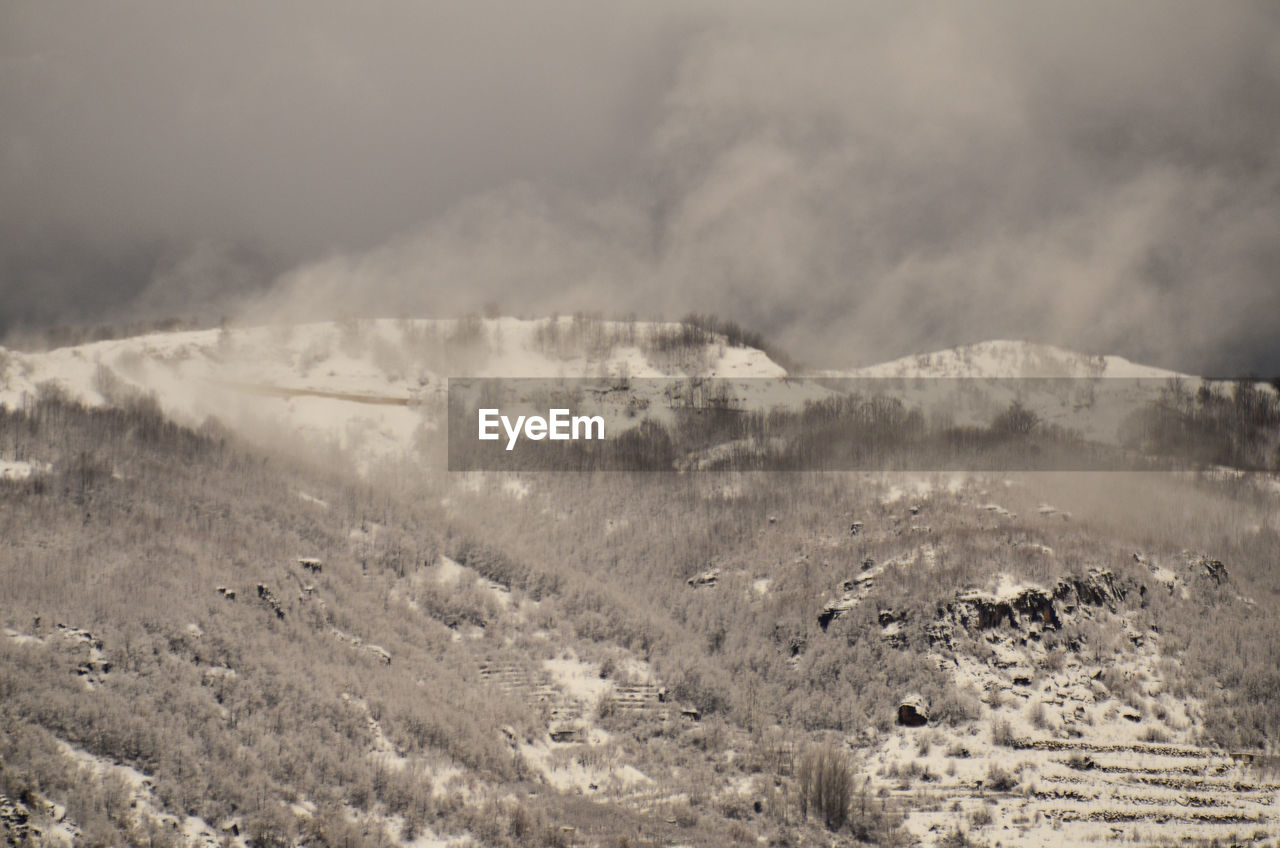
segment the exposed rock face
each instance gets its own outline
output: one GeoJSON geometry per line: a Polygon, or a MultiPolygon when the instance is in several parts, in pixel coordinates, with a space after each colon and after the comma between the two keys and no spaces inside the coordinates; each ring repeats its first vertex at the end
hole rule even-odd
{"type": "Polygon", "coordinates": [[[56,631],[65,639],[70,642],[82,644],[90,649],[99,651],[103,649],[103,642],[88,631],[79,628],[71,627],[59,623],[55,625],[56,631]]]}
{"type": "Polygon", "coordinates": [[[837,601],[827,605],[818,616],[818,623],[822,630],[826,631],[830,624],[844,612],[847,611],[848,607],[843,607],[837,601]]]}
{"type": "Polygon", "coordinates": [[[97,678],[110,672],[113,666],[103,653],[104,642],[87,630],[57,623],[54,630],[78,652],[87,652],[88,657],[77,664],[75,672],[78,676],[90,679],[91,683],[97,678]]]}
{"type": "Polygon", "coordinates": [[[878,610],[878,621],[882,627],[886,627],[890,624],[896,622],[905,622],[907,617],[906,613],[899,613],[890,608],[882,608],[878,610]]]}
{"type": "Polygon", "coordinates": [[[553,725],[549,730],[549,737],[554,742],[562,743],[581,742],[584,736],[584,729],[580,724],[573,722],[561,722],[553,725]]]}
{"type": "Polygon", "coordinates": [[[1213,582],[1214,586],[1220,586],[1230,578],[1223,562],[1206,557],[1202,557],[1192,563],[1192,567],[1197,577],[1202,577],[1213,582]]]}
{"type": "Polygon", "coordinates": [[[712,587],[717,585],[720,574],[719,568],[712,568],[700,574],[693,576],[686,581],[689,587],[693,588],[706,587],[712,587]]]}
{"type": "Polygon", "coordinates": [[[945,608],[945,617],[968,629],[990,629],[1006,623],[1016,630],[1023,621],[1042,623],[1055,629],[1061,626],[1053,604],[1053,599],[1043,590],[1031,588],[1009,598],[1001,598],[986,593],[972,591],[958,594],[955,601],[945,608]]]}
{"type": "Polygon", "coordinates": [[[946,648],[952,648],[952,642],[953,630],[951,624],[945,621],[940,621],[927,625],[925,629],[925,635],[931,648],[940,645],[946,648]]]}
{"type": "Polygon", "coordinates": [[[12,801],[7,797],[0,794],[0,835],[6,839],[5,844],[14,846],[28,844],[33,836],[29,821],[28,811],[21,805],[12,801]]]}
{"type": "Polygon", "coordinates": [[[921,695],[913,694],[906,697],[901,701],[897,711],[897,724],[907,727],[919,727],[927,724],[929,716],[929,709],[927,701],[921,695]]]}
{"type": "Polygon", "coordinates": [[[91,659],[79,664],[76,669],[76,674],[80,676],[86,676],[102,674],[106,674],[110,672],[113,666],[109,660],[101,659],[91,659]]]}
{"type": "Polygon", "coordinates": [[[1122,581],[1118,581],[1110,570],[1090,569],[1085,578],[1072,577],[1060,580],[1054,591],[1054,598],[1069,605],[1068,611],[1075,606],[1106,606],[1114,610],[1117,604],[1122,603],[1128,595],[1130,588],[1122,581]]]}
{"type": "MultiPolygon", "coordinates": [[[[1061,629],[1061,615],[1071,613],[1082,606],[1104,606],[1113,610],[1129,596],[1130,587],[1107,570],[1092,569],[1083,577],[1061,578],[1051,592],[1037,587],[1026,588],[1012,595],[998,596],[980,591],[966,591],[957,594],[956,600],[938,609],[939,622],[951,623],[971,630],[984,630],[1006,625],[1016,630],[1024,626],[1061,629]]],[[[929,634],[931,644],[938,642],[949,643],[949,634],[935,626],[929,634]]]]}
{"type": "Polygon", "coordinates": [[[882,629],[881,635],[891,647],[904,648],[908,646],[908,638],[902,630],[909,616],[904,612],[900,612],[890,609],[883,608],[878,610],[878,620],[882,629]]]}
{"type": "Polygon", "coordinates": [[[818,616],[818,622],[823,631],[827,630],[828,626],[844,613],[853,608],[870,592],[874,584],[874,576],[870,574],[864,574],[856,578],[844,581],[841,585],[842,594],[840,598],[829,601],[818,616]]]}
{"type": "Polygon", "coordinates": [[[822,630],[826,631],[830,624],[844,613],[856,606],[858,600],[847,597],[829,602],[820,613],[818,617],[818,622],[822,630]]]}
{"type": "MultiPolygon", "coordinates": [[[[0,793],[0,846],[12,846],[16,848],[23,846],[39,846],[51,844],[65,844],[61,839],[47,841],[44,828],[32,821],[32,811],[43,812],[47,818],[59,823],[66,822],[66,808],[42,799],[33,792],[25,791],[17,800],[0,793]]],[[[80,844],[80,829],[73,825],[63,833],[69,834],[76,844],[80,844]]]]}
{"type": "Polygon", "coordinates": [[[284,611],[274,594],[265,584],[258,584],[257,589],[258,597],[264,601],[275,613],[279,619],[283,619],[285,615],[284,611]]]}

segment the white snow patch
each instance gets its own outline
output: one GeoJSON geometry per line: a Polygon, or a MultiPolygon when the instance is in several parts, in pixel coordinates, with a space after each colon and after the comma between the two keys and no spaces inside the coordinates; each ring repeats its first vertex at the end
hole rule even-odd
{"type": "MultiPolygon", "coordinates": [[[[186,845],[204,848],[214,848],[222,843],[221,839],[225,836],[205,820],[192,816],[180,817],[165,811],[154,792],[154,781],[150,776],[126,765],[116,765],[59,739],[59,748],[81,766],[100,779],[111,773],[123,779],[131,795],[131,817],[151,821],[173,832],[180,832],[186,845]]],[[[229,838],[232,845],[245,848],[246,843],[242,837],[229,838]]]]}
{"type": "Polygon", "coordinates": [[[0,480],[24,480],[36,476],[52,472],[52,465],[48,463],[10,460],[0,460],[0,480]]]}
{"type": "Polygon", "coordinates": [[[568,758],[557,756],[559,745],[543,741],[535,744],[524,743],[519,746],[520,752],[528,764],[536,768],[550,785],[561,791],[573,791],[584,794],[588,793],[617,794],[653,783],[651,779],[633,766],[617,762],[612,752],[602,758],[605,762],[596,762],[595,758],[576,756],[568,758]]]}
{"type": "Polygon", "coordinates": [[[884,378],[926,377],[1021,378],[1071,377],[1078,378],[1135,378],[1164,379],[1186,375],[1163,369],[1137,364],[1117,356],[1087,355],[1049,345],[1020,341],[994,340],[935,352],[908,356],[887,362],[854,369],[842,374],[848,376],[884,378]]]}
{"type": "Polygon", "coordinates": [[[441,556],[435,570],[435,578],[438,583],[448,586],[456,585],[470,570],[446,556],[441,556]]]}
{"type": "Polygon", "coordinates": [[[383,731],[380,724],[373,716],[366,701],[362,698],[344,692],[341,697],[343,701],[351,705],[364,716],[373,740],[372,749],[369,753],[374,760],[384,765],[397,770],[403,770],[410,766],[409,760],[398,752],[383,731]]]}
{"type": "Polygon", "coordinates": [[[36,636],[22,633],[10,627],[5,627],[4,634],[17,644],[29,646],[36,645],[45,645],[44,640],[36,636]]]}
{"type": "Polygon", "coordinates": [[[570,697],[582,702],[593,703],[612,688],[609,680],[601,678],[597,666],[572,658],[558,658],[543,660],[543,666],[570,697]]]}

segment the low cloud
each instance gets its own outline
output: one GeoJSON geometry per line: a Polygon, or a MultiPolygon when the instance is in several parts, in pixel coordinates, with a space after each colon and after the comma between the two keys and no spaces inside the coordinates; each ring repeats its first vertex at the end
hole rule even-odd
{"type": "MultiPolygon", "coordinates": [[[[205,120],[223,139],[200,156],[156,149],[182,187],[209,196],[222,217],[217,228],[177,224],[164,236],[198,258],[179,261],[160,290],[215,302],[229,291],[255,315],[453,314],[496,302],[507,312],[535,315],[578,309],[656,316],[708,310],[761,330],[811,364],[843,366],[989,338],[1027,338],[1202,372],[1280,371],[1274,315],[1280,314],[1280,150],[1280,17],[1269,4],[1127,3],[833,4],[811,2],[780,9],[755,4],[629,7],[626,29],[573,3],[546,8],[535,21],[499,19],[489,9],[457,22],[435,8],[423,20],[476,39],[470,51],[438,41],[446,55],[424,60],[395,34],[362,22],[350,34],[314,15],[279,60],[284,68],[256,96],[245,81],[205,120]],[[242,242],[264,245],[222,272],[215,259],[242,242]],[[287,175],[230,155],[256,146],[287,175]],[[218,186],[226,174],[237,174],[236,193],[218,186]],[[295,147],[281,154],[281,129],[295,147]]],[[[140,199],[134,218],[154,216],[168,194],[140,199]]],[[[151,279],[121,301],[140,304],[158,291],[151,279]]],[[[102,244],[133,244],[104,228],[102,244]]]]}

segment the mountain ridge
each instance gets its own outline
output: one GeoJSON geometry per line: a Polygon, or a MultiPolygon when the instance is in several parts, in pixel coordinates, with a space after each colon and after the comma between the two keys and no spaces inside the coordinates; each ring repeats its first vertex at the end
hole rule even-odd
{"type": "Polygon", "coordinates": [[[931,352],[847,370],[792,374],[757,345],[763,342],[712,319],[678,322],[611,321],[580,315],[539,319],[385,319],[163,332],[29,353],[0,349],[0,404],[14,409],[50,390],[90,405],[115,405],[149,396],[174,420],[195,427],[212,418],[238,431],[335,447],[356,457],[360,467],[413,454],[424,456],[440,447],[448,379],[460,377],[557,380],[577,378],[600,379],[627,390],[599,400],[611,431],[626,430],[649,418],[670,424],[670,403],[661,386],[688,378],[718,381],[735,409],[798,411],[806,403],[855,390],[862,379],[987,380],[979,395],[939,399],[946,386],[921,383],[904,389],[903,400],[926,409],[942,409],[961,426],[985,426],[1013,401],[1023,403],[1043,421],[1075,430],[1091,441],[1117,445],[1125,417],[1176,379],[1192,389],[1204,379],[1107,355],[1092,355],[1028,341],[996,340],[931,352]],[[1058,377],[1085,381],[1076,392],[1015,382],[1058,377]]]}

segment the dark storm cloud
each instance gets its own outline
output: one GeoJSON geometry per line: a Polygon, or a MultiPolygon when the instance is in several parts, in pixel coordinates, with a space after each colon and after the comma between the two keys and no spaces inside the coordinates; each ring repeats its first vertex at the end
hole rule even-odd
{"type": "MultiPolygon", "coordinates": [[[[662,52],[686,15],[664,13],[659,3],[616,9],[590,2],[481,3],[6,3],[0,10],[0,263],[4,271],[0,327],[22,317],[43,320],[76,311],[94,313],[112,303],[135,307],[139,293],[157,290],[156,266],[188,264],[182,252],[252,254],[259,259],[245,268],[263,285],[275,272],[335,251],[366,249],[443,211],[464,197],[521,178],[582,190],[609,179],[634,155],[672,57],[662,52]]],[[[198,280],[185,278],[178,291],[192,291],[198,280]]],[[[166,306],[181,300],[171,291],[160,296],[166,306]]],[[[202,296],[219,292],[216,274],[202,296]]]]}
{"type": "MultiPolygon", "coordinates": [[[[4,35],[3,129],[3,251],[21,257],[29,240],[108,258],[162,244],[169,272],[114,289],[129,303],[212,301],[228,286],[244,298],[289,266],[256,307],[294,315],[450,313],[493,301],[529,315],[578,308],[658,314],[711,310],[767,331],[810,362],[839,365],[993,337],[1031,338],[1196,370],[1279,370],[1280,151],[1280,20],[1267,3],[1003,3],[967,4],[478,4],[339,6],[231,6],[19,7],[4,35]]],[[[94,269],[69,260],[59,275],[82,283],[94,269]]]]}

